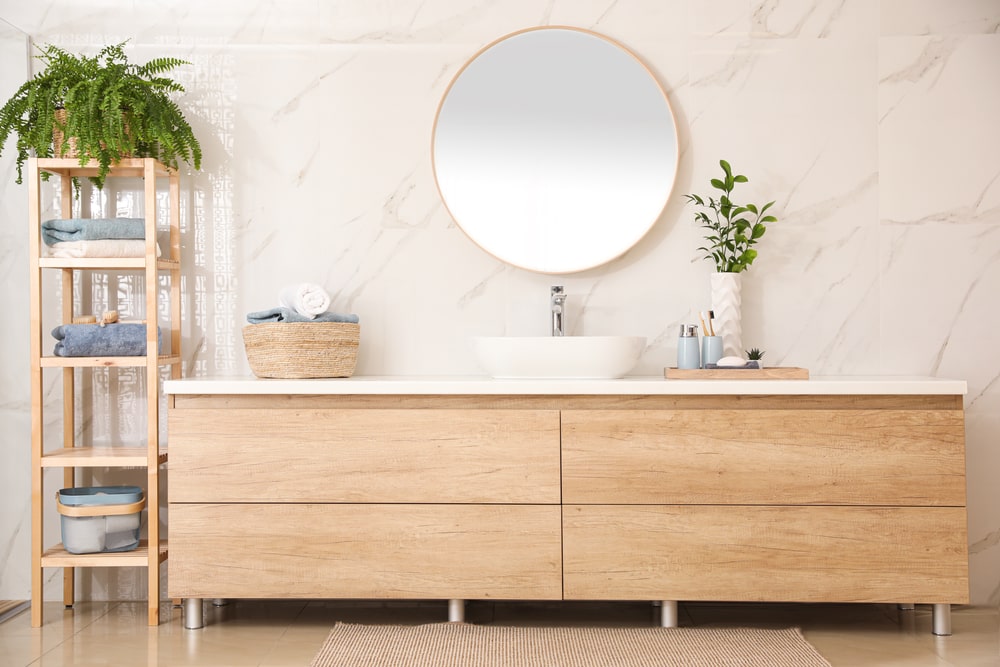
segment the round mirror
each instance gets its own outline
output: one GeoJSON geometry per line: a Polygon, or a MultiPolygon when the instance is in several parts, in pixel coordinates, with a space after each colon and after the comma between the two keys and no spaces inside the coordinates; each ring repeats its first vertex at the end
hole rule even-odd
{"type": "Polygon", "coordinates": [[[676,125],[666,95],[648,69],[631,52],[607,38],[581,29],[544,27],[525,30],[497,40],[480,51],[456,75],[443,97],[435,123],[432,144],[433,169],[441,198],[459,227],[479,246],[502,261],[526,269],[547,273],[569,273],[599,266],[623,254],[649,231],[666,205],[676,176],[678,157],[676,125]]]}

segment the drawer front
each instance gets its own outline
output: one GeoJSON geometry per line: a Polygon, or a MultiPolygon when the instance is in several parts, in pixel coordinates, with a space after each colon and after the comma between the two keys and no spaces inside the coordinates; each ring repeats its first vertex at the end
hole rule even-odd
{"type": "Polygon", "coordinates": [[[615,506],[577,505],[564,508],[564,593],[566,599],[632,599],[833,602],[871,602],[968,603],[968,567],[965,514],[962,508],[871,508],[855,507],[615,506]]]}
{"type": "Polygon", "coordinates": [[[559,506],[504,505],[358,505],[170,504],[169,596],[174,597],[291,598],[560,599],[562,590],[559,506]]]}
{"type": "Polygon", "coordinates": [[[216,409],[172,409],[169,414],[169,496],[172,502],[277,502],[554,503],[560,503],[559,411],[549,410],[481,410],[284,409],[216,409]]]}
{"type": "Polygon", "coordinates": [[[568,503],[731,504],[812,504],[965,506],[964,418],[962,410],[872,410],[768,409],[764,410],[708,410],[564,411],[562,417],[563,441],[564,501],[568,503]]]}

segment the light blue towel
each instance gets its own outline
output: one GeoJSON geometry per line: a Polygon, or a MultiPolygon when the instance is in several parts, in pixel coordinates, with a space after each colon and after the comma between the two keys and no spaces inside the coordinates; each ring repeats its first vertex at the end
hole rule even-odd
{"type": "Polygon", "coordinates": [[[314,318],[307,317],[288,307],[279,306],[271,309],[249,313],[246,320],[252,324],[286,322],[324,322],[359,323],[359,317],[354,314],[342,314],[327,311],[318,315],[314,318]]]}
{"type": "MultiPolygon", "coordinates": [[[[55,346],[54,355],[62,357],[104,356],[142,356],[146,354],[146,325],[141,323],[116,323],[102,326],[98,324],[73,324],[61,325],[52,330],[52,334],[58,341],[55,346]]],[[[158,349],[161,342],[161,330],[157,327],[158,349]]]]}
{"type": "Polygon", "coordinates": [[[50,246],[58,242],[71,241],[111,239],[145,239],[145,220],[141,218],[73,218],[71,219],[52,219],[42,223],[42,233],[43,241],[50,246]]]}

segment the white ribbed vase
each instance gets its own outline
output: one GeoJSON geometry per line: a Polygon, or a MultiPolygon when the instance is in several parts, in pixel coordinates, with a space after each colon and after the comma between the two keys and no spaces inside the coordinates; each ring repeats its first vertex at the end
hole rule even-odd
{"type": "Polygon", "coordinates": [[[721,336],[723,341],[723,355],[743,357],[741,317],[741,273],[713,273],[710,277],[712,308],[714,312],[714,327],[716,335],[721,336]]]}

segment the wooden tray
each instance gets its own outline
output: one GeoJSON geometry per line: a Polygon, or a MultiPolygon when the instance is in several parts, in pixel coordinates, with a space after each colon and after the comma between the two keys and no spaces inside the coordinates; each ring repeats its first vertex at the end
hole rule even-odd
{"type": "Polygon", "coordinates": [[[786,380],[790,379],[801,380],[809,380],[809,372],[807,368],[793,367],[767,367],[760,369],[733,368],[729,369],[680,369],[668,366],[665,370],[665,377],[669,379],[698,379],[743,380],[786,380]]]}

